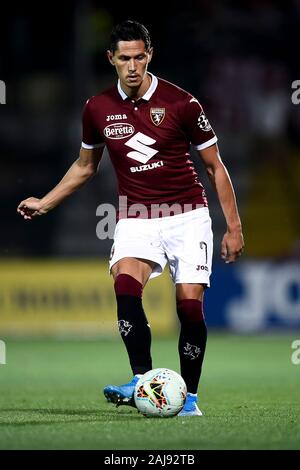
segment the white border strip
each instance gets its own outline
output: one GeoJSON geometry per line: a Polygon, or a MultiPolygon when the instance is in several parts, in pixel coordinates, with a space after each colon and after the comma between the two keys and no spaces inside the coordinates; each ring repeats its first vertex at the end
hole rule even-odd
{"type": "Polygon", "coordinates": [[[105,143],[103,143],[92,145],[86,144],[83,142],[82,143],[81,142],[82,148],[89,149],[94,149],[102,147],[106,146],[105,145],[105,143]]]}
{"type": "Polygon", "coordinates": [[[203,143],[199,145],[195,145],[195,148],[198,150],[202,150],[216,143],[218,139],[215,135],[214,137],[204,143],[203,143]]]}
{"type": "MultiPolygon", "coordinates": [[[[150,86],[146,92],[141,98],[147,101],[149,101],[156,89],[158,84],[158,80],[156,76],[149,72],[147,72],[152,78],[152,80],[150,86]]],[[[117,83],[117,88],[119,93],[123,100],[124,100],[129,97],[128,96],[123,90],[121,87],[120,80],[120,78],[117,83]]]]}

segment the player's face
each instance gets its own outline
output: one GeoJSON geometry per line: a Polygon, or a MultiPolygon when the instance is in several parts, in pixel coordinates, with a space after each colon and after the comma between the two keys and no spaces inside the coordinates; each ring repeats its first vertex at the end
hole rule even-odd
{"type": "Polygon", "coordinates": [[[118,47],[114,53],[108,50],[108,57],[111,64],[115,66],[118,75],[123,89],[126,93],[126,89],[139,88],[146,76],[148,64],[151,61],[153,49],[151,47],[147,52],[145,49],[145,43],[141,40],[135,40],[131,41],[118,41],[118,47]]]}

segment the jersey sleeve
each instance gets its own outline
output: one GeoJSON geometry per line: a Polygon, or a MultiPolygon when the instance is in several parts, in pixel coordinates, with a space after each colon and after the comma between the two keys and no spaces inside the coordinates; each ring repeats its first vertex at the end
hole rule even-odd
{"type": "Polygon", "coordinates": [[[86,149],[91,149],[103,147],[105,144],[101,135],[94,123],[91,99],[89,99],[86,103],[83,109],[82,118],[82,147],[86,149]]]}
{"type": "Polygon", "coordinates": [[[183,117],[184,127],[191,142],[197,150],[201,150],[206,148],[216,143],[218,139],[213,130],[207,118],[201,105],[195,97],[189,95],[185,103],[183,111],[183,117]]]}

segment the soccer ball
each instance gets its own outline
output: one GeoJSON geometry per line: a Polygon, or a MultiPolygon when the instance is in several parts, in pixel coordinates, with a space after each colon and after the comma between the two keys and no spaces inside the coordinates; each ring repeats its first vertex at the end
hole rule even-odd
{"type": "Polygon", "coordinates": [[[179,374],[172,370],[165,368],[157,368],[146,372],[138,381],[135,387],[134,398],[137,409],[146,417],[162,417],[166,418],[174,416],[180,412],[184,405],[187,391],[185,382],[179,374]]]}

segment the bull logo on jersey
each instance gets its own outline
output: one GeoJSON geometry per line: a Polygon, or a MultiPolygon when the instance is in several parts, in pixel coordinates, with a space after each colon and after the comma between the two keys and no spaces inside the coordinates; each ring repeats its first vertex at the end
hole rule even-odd
{"type": "Polygon", "coordinates": [[[150,116],[153,123],[157,126],[161,124],[165,117],[165,108],[150,108],[150,116]]]}
{"type": "Polygon", "coordinates": [[[191,359],[192,360],[196,359],[200,354],[201,350],[200,348],[194,345],[192,345],[188,343],[186,343],[186,345],[184,348],[184,355],[189,356],[191,359]]]}
{"type": "Polygon", "coordinates": [[[132,327],[132,326],[128,321],[124,320],[119,320],[118,323],[118,327],[120,334],[124,334],[124,336],[127,336],[129,333],[132,327]]]}

